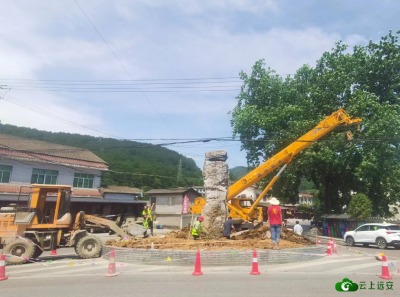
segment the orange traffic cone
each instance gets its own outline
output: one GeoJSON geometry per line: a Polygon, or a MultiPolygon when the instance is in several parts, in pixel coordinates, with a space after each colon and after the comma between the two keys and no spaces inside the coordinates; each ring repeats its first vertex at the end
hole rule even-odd
{"type": "Polygon", "coordinates": [[[252,271],[249,273],[252,275],[259,275],[260,273],[258,269],[258,266],[257,253],[255,249],[253,253],[253,258],[252,271]]]}
{"type": "Polygon", "coordinates": [[[58,255],[57,252],[56,248],[55,250],[54,248],[50,254],[51,256],[55,256],[58,255]]]}
{"type": "Polygon", "coordinates": [[[328,256],[332,255],[331,244],[332,243],[328,242],[327,247],[327,254],[328,256]]]}
{"type": "Polygon", "coordinates": [[[9,279],[8,278],[5,274],[5,261],[6,257],[5,255],[1,255],[0,260],[0,281],[5,280],[9,279]]]}
{"type": "Polygon", "coordinates": [[[321,241],[319,237],[318,240],[318,245],[321,245],[321,241]]]}
{"type": "Polygon", "coordinates": [[[107,274],[104,276],[108,277],[112,277],[117,276],[115,262],[115,250],[112,250],[111,252],[109,265],[107,274]]]}
{"type": "Polygon", "coordinates": [[[196,276],[200,275],[204,275],[203,274],[201,270],[200,252],[199,250],[198,250],[197,252],[195,265],[195,269],[193,273],[191,274],[196,276]]]}
{"type": "Polygon", "coordinates": [[[385,279],[390,279],[388,280],[392,279],[392,278],[389,273],[388,265],[386,261],[386,257],[384,254],[382,257],[382,275],[380,275],[380,278],[385,279]]]}

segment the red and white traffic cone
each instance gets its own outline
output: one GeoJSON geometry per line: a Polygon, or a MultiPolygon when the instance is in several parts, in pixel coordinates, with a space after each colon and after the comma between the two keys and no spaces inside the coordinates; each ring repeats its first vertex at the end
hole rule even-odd
{"type": "Polygon", "coordinates": [[[55,250],[54,248],[50,254],[51,256],[55,256],[58,255],[57,252],[56,248],[55,250]]]}
{"type": "Polygon", "coordinates": [[[5,255],[1,255],[0,260],[0,281],[7,280],[8,278],[5,274],[5,263],[6,265],[5,261],[6,257],[5,255]]]}
{"type": "Polygon", "coordinates": [[[253,255],[252,271],[249,273],[252,275],[260,275],[260,273],[258,269],[258,265],[257,254],[256,250],[254,250],[253,255]]]}
{"type": "Polygon", "coordinates": [[[327,247],[327,254],[328,256],[332,255],[331,244],[332,243],[328,242],[327,247]]]}
{"type": "Polygon", "coordinates": [[[109,277],[113,277],[117,276],[115,262],[115,250],[112,250],[111,252],[109,265],[107,274],[104,276],[109,277]]]}
{"type": "Polygon", "coordinates": [[[319,237],[318,240],[318,245],[321,245],[321,241],[319,237]]]}
{"type": "Polygon", "coordinates": [[[387,262],[386,257],[384,254],[382,257],[382,275],[380,275],[380,278],[384,279],[388,279],[389,280],[393,278],[390,276],[387,262]]]}
{"type": "Polygon", "coordinates": [[[196,276],[203,275],[203,274],[201,270],[200,252],[199,250],[198,250],[197,252],[195,265],[195,269],[193,273],[191,274],[196,276]]]}

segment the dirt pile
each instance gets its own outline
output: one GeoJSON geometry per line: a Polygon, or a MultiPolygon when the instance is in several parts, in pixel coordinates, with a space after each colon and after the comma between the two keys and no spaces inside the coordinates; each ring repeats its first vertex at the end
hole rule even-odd
{"type": "MultiPolygon", "coordinates": [[[[252,230],[249,231],[234,237],[235,240],[264,240],[269,239],[267,235],[270,231],[270,227],[268,226],[262,226],[262,227],[252,230]]],[[[287,241],[298,244],[304,245],[308,245],[312,244],[312,242],[306,238],[298,235],[284,227],[282,227],[281,235],[280,238],[287,241]]]]}
{"type": "MultiPolygon", "coordinates": [[[[185,250],[195,250],[199,249],[212,250],[233,250],[237,249],[241,250],[256,249],[268,249],[272,248],[271,240],[267,236],[267,231],[270,231],[270,227],[264,226],[263,227],[243,233],[230,240],[226,239],[216,240],[209,240],[200,238],[199,240],[193,240],[191,236],[187,240],[190,230],[187,226],[181,230],[171,232],[166,234],[163,238],[159,237],[155,237],[143,239],[133,239],[123,240],[125,239],[108,240],[106,244],[110,246],[129,248],[150,249],[153,243],[154,249],[185,250]]],[[[281,236],[280,249],[301,247],[314,244],[303,237],[297,235],[292,232],[285,229],[282,232],[281,236]]]]}

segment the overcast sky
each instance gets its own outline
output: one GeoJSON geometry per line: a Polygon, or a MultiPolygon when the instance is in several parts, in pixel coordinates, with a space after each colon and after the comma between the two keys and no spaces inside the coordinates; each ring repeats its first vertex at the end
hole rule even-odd
{"type": "MultiPolygon", "coordinates": [[[[4,123],[50,131],[62,131],[108,137],[107,133],[124,139],[163,138],[194,138],[232,136],[229,111],[234,108],[240,83],[236,77],[241,70],[248,72],[256,60],[264,58],[267,65],[281,74],[293,73],[302,65],[307,63],[313,65],[323,52],[331,49],[336,41],[343,40],[350,45],[365,44],[370,40],[377,40],[391,29],[397,31],[400,27],[398,21],[400,6],[397,0],[310,1],[252,0],[78,0],[80,5],[125,67],[127,73],[73,0],[46,1],[42,0],[0,0],[0,85],[8,85],[7,90],[0,90],[7,100],[0,100],[0,120],[4,123]],[[137,81],[105,92],[70,92],[83,86],[50,84],[55,83],[65,84],[69,81],[95,81],[82,87],[98,89],[105,80],[130,80],[129,73],[137,81]],[[233,77],[222,80],[191,81],[197,84],[185,84],[189,81],[169,81],[166,85],[154,84],[157,79],[222,78],[233,77]],[[57,117],[100,131],[87,130],[67,122],[53,119],[57,117]],[[122,87],[138,88],[145,92],[120,92],[122,87]],[[31,110],[45,110],[49,117],[31,110]],[[61,82],[44,82],[38,80],[58,80],[61,82]]],[[[206,151],[226,149],[229,157],[228,162],[230,167],[246,165],[245,152],[240,152],[240,143],[212,143],[179,145],[168,147],[194,159],[201,168],[206,151]]]]}

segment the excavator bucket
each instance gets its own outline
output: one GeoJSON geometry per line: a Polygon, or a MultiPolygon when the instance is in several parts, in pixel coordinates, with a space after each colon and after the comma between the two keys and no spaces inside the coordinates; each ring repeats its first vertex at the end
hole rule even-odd
{"type": "Polygon", "coordinates": [[[147,230],[148,232],[148,229],[142,225],[137,224],[133,222],[129,222],[121,226],[121,229],[126,233],[135,238],[140,238],[147,237],[148,235],[147,230]]]}

